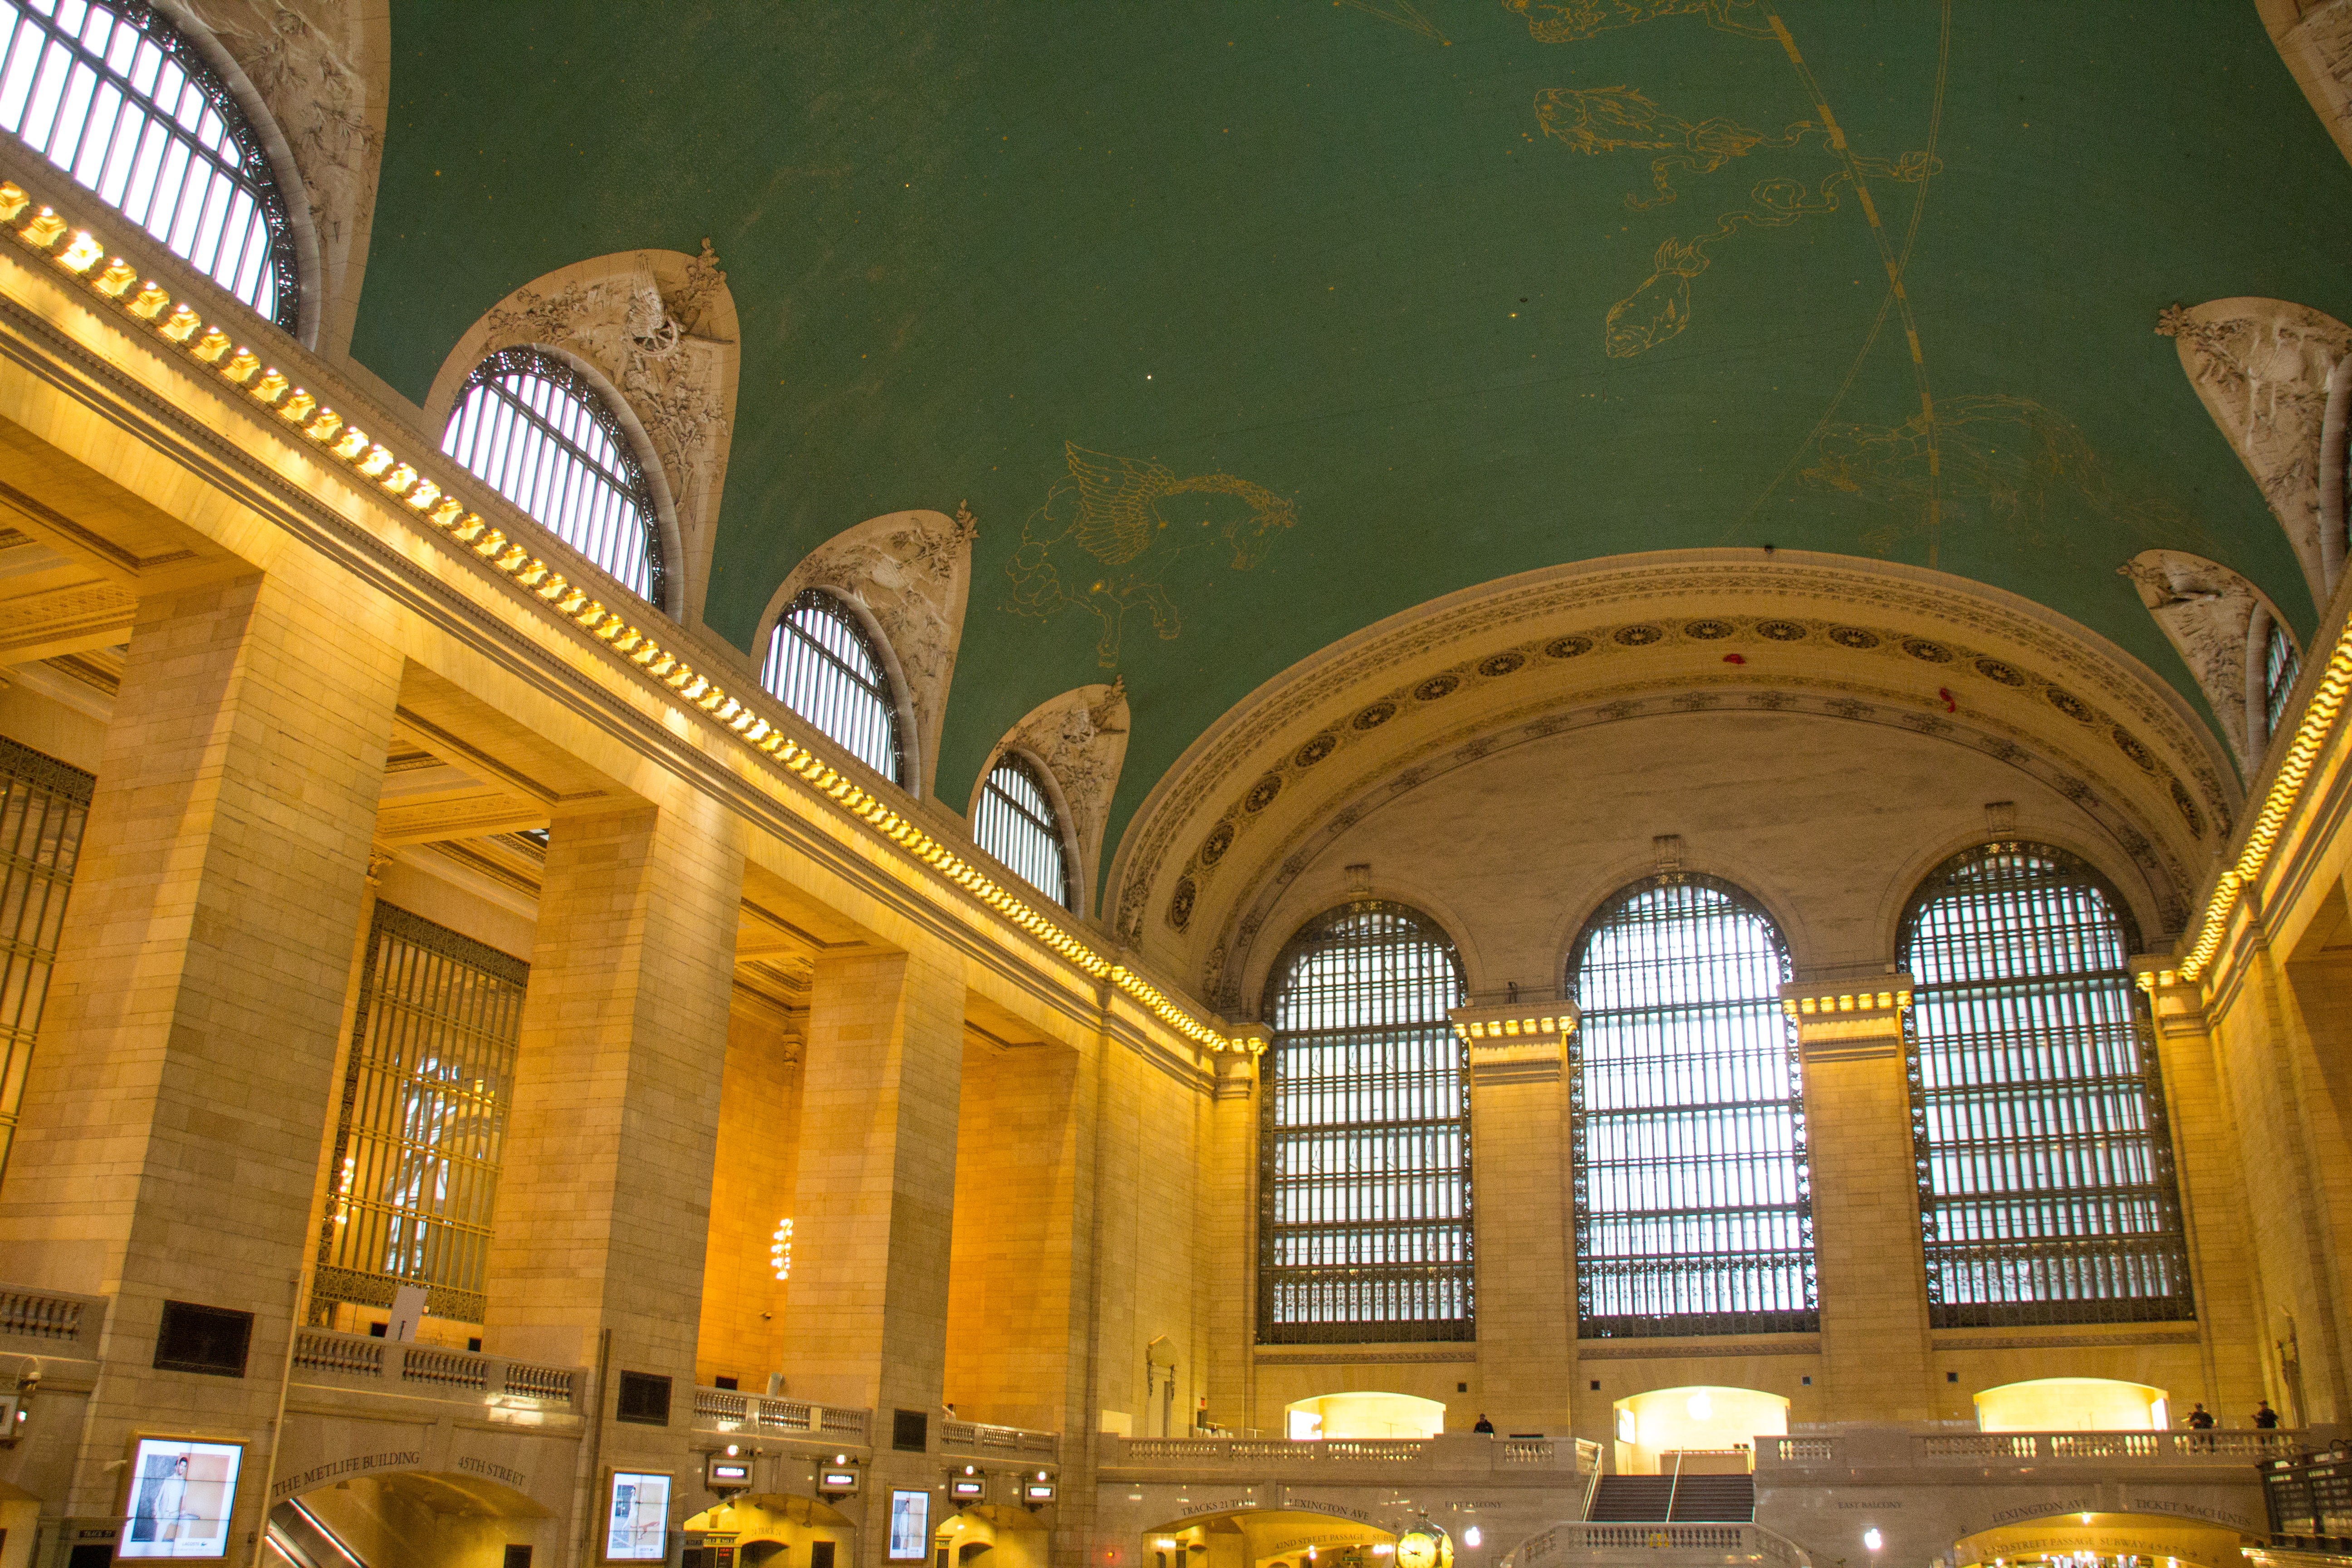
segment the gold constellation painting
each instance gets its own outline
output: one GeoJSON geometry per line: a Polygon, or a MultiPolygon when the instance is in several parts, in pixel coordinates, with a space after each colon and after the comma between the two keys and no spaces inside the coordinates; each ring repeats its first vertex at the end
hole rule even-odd
{"type": "Polygon", "coordinates": [[[1046,619],[1080,605],[1098,618],[1097,661],[1106,668],[1118,663],[1125,616],[1134,606],[1147,609],[1160,638],[1175,638],[1181,629],[1181,613],[1167,591],[1170,574],[1181,557],[1203,550],[1224,556],[1233,571],[1255,566],[1278,530],[1293,526],[1295,505],[1260,486],[1222,471],[1182,478],[1156,459],[1118,457],[1065,443],[1068,473],[1024,524],[1022,540],[1008,572],[1013,582],[1004,609],[1046,619]]]}
{"type": "Polygon", "coordinates": [[[1938,162],[1927,153],[1909,153],[1895,161],[1866,157],[1839,144],[1828,127],[1814,119],[1792,121],[1776,136],[1717,116],[1695,123],[1665,111],[1641,91],[1622,85],[1591,89],[1551,89],[1538,94],[1535,110],[1544,133],[1591,157],[1622,152],[1651,152],[1651,196],[1626,195],[1626,206],[1643,211],[1676,201],[1675,173],[1704,175],[1760,151],[1806,156],[1829,166],[1817,179],[1776,174],[1756,182],[1743,205],[1719,215],[1713,229],[1688,238],[1668,237],[1654,253],[1652,274],[1605,313],[1603,347],[1610,357],[1631,358],[1682,332],[1691,318],[1690,281],[1708,268],[1711,249],[1748,227],[1784,227],[1807,216],[1833,212],[1861,177],[1917,184],[1939,171],[1938,162]]]}
{"type": "Polygon", "coordinates": [[[1714,26],[1728,31],[1770,37],[1759,0],[1502,0],[1507,8],[1527,17],[1531,36],[1538,42],[1574,42],[1599,33],[1664,16],[1703,16],[1714,26]]]}

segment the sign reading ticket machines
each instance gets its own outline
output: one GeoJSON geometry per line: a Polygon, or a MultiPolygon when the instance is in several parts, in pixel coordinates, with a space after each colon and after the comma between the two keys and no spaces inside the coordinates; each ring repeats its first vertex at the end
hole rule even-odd
{"type": "Polygon", "coordinates": [[[605,1515],[603,1559],[606,1563],[658,1562],[666,1561],[671,1480],[669,1474],[611,1471],[605,1515]]]}
{"type": "Polygon", "coordinates": [[[131,1462],[124,1523],[115,1546],[116,1560],[168,1559],[221,1559],[226,1556],[243,1446],[175,1438],[137,1438],[131,1462]]]}

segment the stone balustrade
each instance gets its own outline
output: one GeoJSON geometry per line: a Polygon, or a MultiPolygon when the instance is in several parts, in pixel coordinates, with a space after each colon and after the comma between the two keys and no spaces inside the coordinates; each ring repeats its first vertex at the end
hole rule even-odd
{"type": "Polygon", "coordinates": [[[695,1426],[698,1430],[725,1434],[802,1438],[823,1444],[864,1447],[869,1442],[870,1413],[865,1410],[827,1406],[778,1396],[750,1394],[733,1390],[699,1387],[695,1390],[695,1426]]]}
{"type": "Polygon", "coordinates": [[[941,1447],[950,1452],[983,1454],[992,1456],[1007,1454],[1045,1461],[1059,1460],[1059,1435],[982,1423],[950,1420],[940,1423],[941,1447]]]}
{"type": "Polygon", "coordinates": [[[478,1352],[312,1328],[299,1330],[292,1361],[297,1381],[310,1383],[330,1378],[336,1386],[364,1384],[413,1396],[435,1397],[510,1405],[527,1404],[544,1408],[575,1409],[585,1384],[582,1369],[541,1366],[478,1352]]]}
{"type": "Polygon", "coordinates": [[[1771,1563],[1782,1568],[1810,1568],[1811,1558],[1788,1539],[1769,1529],[1748,1523],[1676,1523],[1566,1521],[1528,1539],[1506,1559],[1505,1568],[1564,1568],[1570,1563],[1598,1562],[1623,1563],[1631,1552],[1661,1568],[1683,1568],[1686,1565],[1771,1563]]]}
{"type": "Polygon", "coordinates": [[[1425,1439],[1137,1438],[1111,1439],[1105,1464],[1121,1469],[1223,1475],[1239,1472],[1267,1479],[1372,1472],[1384,1478],[1410,1470],[1498,1473],[1557,1473],[1585,1477],[1599,1471],[1601,1446],[1586,1439],[1493,1436],[1482,1434],[1454,1434],[1425,1439]]]}
{"type": "Polygon", "coordinates": [[[2203,1431],[1927,1432],[1881,1432],[1759,1436],[1755,1448],[1758,1475],[1775,1468],[1845,1467],[1897,1468],[2076,1465],[2242,1468],[2300,1453],[2306,1445],[2303,1433],[2288,1430],[2208,1430],[2203,1431]]]}
{"type": "Polygon", "coordinates": [[[105,1299],[0,1284],[0,1337],[42,1342],[52,1348],[51,1353],[90,1354],[104,1317],[105,1299]]]}

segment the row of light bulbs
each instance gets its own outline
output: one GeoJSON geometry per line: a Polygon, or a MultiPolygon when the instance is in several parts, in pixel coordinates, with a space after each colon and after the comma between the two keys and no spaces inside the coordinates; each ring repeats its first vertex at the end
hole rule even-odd
{"type": "Polygon", "coordinates": [[[1262,1052],[1263,1042],[1228,1037],[1179,1005],[1141,975],[1107,958],[761,718],[740,700],[481,517],[383,444],[319,400],[230,334],[120,256],[107,259],[107,247],[89,230],[74,226],[13,181],[0,181],[0,220],[26,246],[273,412],[291,428],[483,560],[761,753],[771,758],[1095,979],[1107,980],[1167,1026],[1208,1051],[1262,1052]]]}

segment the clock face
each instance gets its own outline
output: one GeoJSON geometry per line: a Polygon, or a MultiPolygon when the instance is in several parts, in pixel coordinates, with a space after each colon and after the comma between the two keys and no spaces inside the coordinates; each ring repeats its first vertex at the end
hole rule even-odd
{"type": "Polygon", "coordinates": [[[1437,1568],[1440,1554],[1438,1542],[1428,1532],[1414,1531],[1402,1535],[1397,1542],[1394,1557],[1399,1568],[1437,1568]]]}

